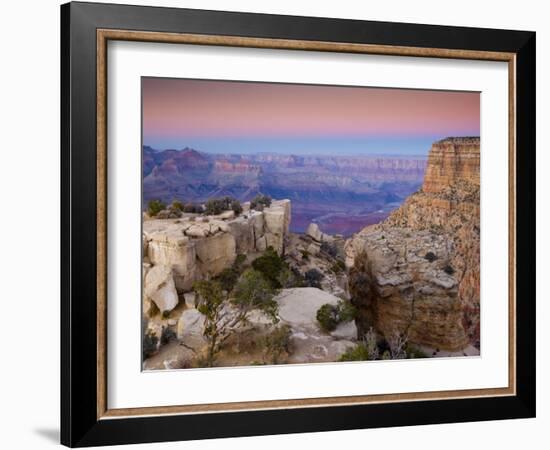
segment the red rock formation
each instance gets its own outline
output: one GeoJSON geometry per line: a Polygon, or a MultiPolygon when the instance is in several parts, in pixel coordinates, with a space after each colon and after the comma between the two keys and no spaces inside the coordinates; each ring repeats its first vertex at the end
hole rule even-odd
{"type": "Polygon", "coordinates": [[[479,137],[473,138],[450,138],[444,139],[433,144],[430,153],[423,184],[422,190],[426,193],[435,193],[440,192],[458,181],[464,181],[479,186],[480,178],[480,168],[479,137]]]}
{"type": "MultiPolygon", "coordinates": [[[[364,251],[368,254],[381,245],[375,239],[377,229],[387,230],[385,235],[401,235],[388,244],[394,248],[404,242],[412,242],[428,231],[434,236],[434,241],[442,239],[449,248],[442,254],[435,252],[440,265],[443,258],[457,284],[458,302],[450,301],[448,305],[450,315],[442,315],[441,302],[425,303],[424,314],[434,322],[431,327],[424,327],[424,333],[416,331],[416,342],[432,345],[439,341],[443,348],[459,348],[467,343],[464,336],[479,349],[480,247],[480,226],[479,167],[480,155],[479,138],[449,138],[432,144],[422,189],[411,196],[381,224],[373,228],[369,226],[347,243],[348,265],[353,266],[355,256],[364,251]],[[457,326],[456,314],[461,317],[462,338],[457,326]],[[430,312],[431,305],[435,308],[430,312]],[[445,338],[445,329],[448,334],[445,338]]],[[[405,304],[401,294],[392,294],[392,302],[380,301],[377,307],[378,315],[371,319],[379,323],[379,328],[389,327],[387,317],[398,318],[402,316],[399,308],[391,309],[391,305],[405,304]]],[[[395,269],[400,276],[412,270],[421,274],[420,281],[424,283],[427,271],[410,262],[395,269]]],[[[374,263],[373,270],[379,273],[385,273],[374,263]]],[[[419,248],[417,254],[422,255],[419,248]]],[[[424,253],[431,249],[425,248],[424,253]]],[[[381,292],[380,286],[376,289],[381,292]]]]}

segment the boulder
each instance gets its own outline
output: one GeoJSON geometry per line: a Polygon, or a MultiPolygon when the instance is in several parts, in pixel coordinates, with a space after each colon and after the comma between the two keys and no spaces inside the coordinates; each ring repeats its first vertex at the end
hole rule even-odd
{"type": "Polygon", "coordinates": [[[265,236],[262,236],[258,238],[257,237],[255,246],[257,251],[262,252],[266,250],[267,248],[267,241],[265,236]]]}
{"type": "Polygon", "coordinates": [[[170,311],[178,304],[178,296],[176,290],[171,268],[166,266],[156,265],[149,270],[145,276],[144,295],[155,303],[161,312],[170,311]]]}
{"type": "Polygon", "coordinates": [[[197,309],[190,309],[184,311],[179,318],[177,326],[177,337],[183,344],[196,350],[198,350],[206,344],[203,334],[204,322],[204,317],[197,309]]]}
{"type": "MultiPolygon", "coordinates": [[[[156,232],[150,235],[148,245],[148,258],[151,263],[155,265],[172,267],[174,279],[177,289],[182,290],[189,290],[196,279],[196,254],[195,245],[193,241],[179,233],[174,236],[172,233],[156,232]]],[[[148,223],[155,221],[149,221],[148,223]]]]}
{"type": "Polygon", "coordinates": [[[221,220],[229,220],[234,218],[235,216],[235,215],[234,211],[230,210],[226,211],[224,211],[224,212],[216,216],[218,218],[221,220]]]}
{"type": "Polygon", "coordinates": [[[221,233],[206,239],[197,240],[195,244],[197,260],[196,263],[198,268],[203,275],[207,274],[214,276],[220,273],[226,268],[230,267],[233,263],[236,257],[236,244],[235,237],[229,233],[221,233]]]}
{"type": "Polygon", "coordinates": [[[201,224],[197,224],[191,226],[185,230],[186,237],[187,236],[188,236],[196,238],[203,238],[207,236],[208,236],[210,227],[207,223],[206,226],[205,226],[201,224]]]}
{"type": "Polygon", "coordinates": [[[196,307],[195,303],[196,299],[195,293],[193,292],[186,292],[184,295],[184,297],[186,308],[190,309],[194,309],[196,307]]]}
{"type": "Polygon", "coordinates": [[[253,251],[255,246],[253,225],[243,217],[239,217],[239,218],[224,224],[229,230],[230,234],[234,237],[236,248],[236,252],[239,254],[245,254],[251,251],[253,251]]]}
{"type": "Polygon", "coordinates": [[[321,242],[323,234],[316,223],[310,223],[307,228],[306,233],[306,235],[318,242],[321,242]]]}

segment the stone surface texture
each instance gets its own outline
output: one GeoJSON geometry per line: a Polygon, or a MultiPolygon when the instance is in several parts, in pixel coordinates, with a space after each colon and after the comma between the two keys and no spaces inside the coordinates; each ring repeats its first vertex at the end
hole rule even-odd
{"type": "Polygon", "coordinates": [[[363,326],[373,325],[384,335],[394,331],[389,328],[407,331],[412,342],[454,351],[464,348],[470,343],[479,348],[479,298],[480,294],[479,265],[480,234],[479,169],[480,138],[448,138],[433,144],[429,156],[424,183],[421,190],[411,196],[381,224],[367,227],[346,242],[346,264],[350,269],[350,288],[352,299],[361,306],[363,326]]]}

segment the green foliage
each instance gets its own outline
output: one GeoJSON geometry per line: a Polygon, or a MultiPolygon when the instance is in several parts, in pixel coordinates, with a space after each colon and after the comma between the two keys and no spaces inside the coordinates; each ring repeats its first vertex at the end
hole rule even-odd
{"type": "Polygon", "coordinates": [[[242,207],[239,201],[231,197],[227,196],[226,197],[210,199],[206,202],[204,213],[210,215],[218,215],[225,211],[232,210],[238,215],[242,212],[242,207]]]}
{"type": "Polygon", "coordinates": [[[436,261],[437,257],[433,252],[429,251],[429,253],[428,251],[424,257],[424,258],[430,262],[436,261]]]}
{"type": "Polygon", "coordinates": [[[246,255],[244,254],[238,254],[236,257],[234,264],[234,265],[239,267],[243,265],[245,263],[246,259],[246,255]]]}
{"type": "Polygon", "coordinates": [[[242,213],[243,209],[240,202],[236,199],[232,201],[230,205],[231,209],[234,211],[235,215],[238,215],[242,213]]]}
{"type": "Polygon", "coordinates": [[[220,345],[221,333],[219,320],[222,312],[224,302],[224,298],[221,285],[216,281],[202,280],[194,283],[193,288],[198,299],[198,304],[197,308],[205,317],[203,335],[208,343],[207,353],[203,360],[200,364],[210,367],[214,364],[216,354],[219,350],[220,345]]]}
{"type": "Polygon", "coordinates": [[[316,318],[322,330],[329,332],[333,331],[339,323],[348,322],[355,319],[356,315],[356,309],[348,300],[339,300],[337,305],[325,304],[320,307],[316,314],[316,318]]]}
{"type": "Polygon", "coordinates": [[[230,267],[223,270],[215,279],[215,280],[219,282],[223,290],[228,291],[226,292],[231,292],[235,285],[239,277],[240,272],[233,267],[230,267]]]}
{"type": "Polygon", "coordinates": [[[156,199],[157,200],[150,200],[148,203],[148,212],[149,216],[153,217],[157,215],[160,211],[165,209],[167,205],[160,200],[156,199]]]}
{"type": "Polygon", "coordinates": [[[327,332],[333,331],[339,323],[338,316],[338,309],[335,305],[327,304],[323,304],[319,309],[316,314],[316,318],[321,328],[322,329],[327,332]]]}
{"type": "Polygon", "coordinates": [[[301,250],[302,259],[307,260],[309,260],[310,253],[306,250],[301,250]]]}
{"type": "Polygon", "coordinates": [[[267,195],[263,195],[259,194],[255,198],[251,200],[250,207],[252,209],[262,211],[264,207],[268,207],[271,205],[272,201],[271,197],[267,195]]]}
{"type": "Polygon", "coordinates": [[[453,275],[455,272],[454,268],[448,264],[443,268],[443,270],[444,272],[449,275],[453,275]]]}
{"type": "Polygon", "coordinates": [[[345,300],[339,300],[337,305],[339,322],[348,322],[355,319],[357,314],[357,310],[349,301],[345,300]]]}
{"type": "Polygon", "coordinates": [[[314,268],[312,268],[305,273],[305,281],[308,286],[313,287],[320,288],[321,286],[320,282],[324,277],[324,275],[318,270],[314,268]]]}
{"type": "Polygon", "coordinates": [[[270,282],[259,271],[252,269],[247,269],[240,277],[233,291],[233,296],[232,303],[237,306],[241,313],[247,314],[251,310],[255,308],[262,310],[271,317],[274,322],[278,321],[277,316],[278,306],[274,299],[277,292],[270,282]]]}
{"type": "Polygon", "coordinates": [[[280,284],[282,288],[286,288],[303,287],[305,283],[303,278],[300,273],[296,269],[288,267],[285,262],[285,265],[279,274],[277,279],[280,284]]]}
{"type": "Polygon", "coordinates": [[[281,288],[281,282],[278,280],[282,270],[287,266],[283,260],[271,246],[267,248],[264,254],[253,261],[252,266],[255,270],[259,272],[271,283],[272,287],[276,289],[281,288]]]}
{"type": "Polygon", "coordinates": [[[412,345],[413,344],[408,344],[406,348],[406,350],[407,358],[411,359],[418,358],[427,358],[429,357],[424,351],[417,347],[412,345]]]}
{"type": "Polygon", "coordinates": [[[290,341],[291,331],[290,326],[285,324],[276,328],[262,339],[262,342],[264,350],[264,358],[268,363],[277,364],[281,361],[281,357],[290,353],[290,341]]]}
{"type": "Polygon", "coordinates": [[[143,359],[146,359],[156,353],[158,347],[158,343],[159,339],[151,330],[147,330],[143,335],[142,351],[143,355],[143,359]]]}
{"type": "Polygon", "coordinates": [[[252,269],[247,269],[239,278],[233,289],[231,300],[225,296],[222,285],[219,280],[197,281],[193,286],[198,301],[197,308],[205,317],[203,335],[208,343],[206,355],[202,356],[200,364],[210,367],[214,365],[215,359],[223,344],[229,337],[239,332],[239,327],[248,322],[248,314],[254,309],[260,309],[270,316],[275,324],[278,320],[277,313],[277,304],[274,300],[276,291],[261,273],[252,269]],[[229,302],[233,304],[233,308],[227,308],[229,302]]]}
{"type": "Polygon", "coordinates": [[[171,209],[177,210],[183,212],[184,210],[184,206],[182,202],[176,199],[174,200],[173,200],[171,205],[171,209]]]}
{"type": "Polygon", "coordinates": [[[244,269],[243,265],[246,259],[246,255],[239,254],[236,258],[232,266],[223,270],[215,279],[220,283],[222,288],[228,292],[232,291],[239,277],[244,269]]]}
{"type": "Polygon", "coordinates": [[[203,205],[199,205],[192,203],[186,203],[184,206],[183,211],[186,213],[195,213],[199,214],[203,212],[204,210],[202,206],[203,205]]]}
{"type": "Polygon", "coordinates": [[[369,360],[369,352],[364,342],[360,342],[354,347],[349,349],[344,353],[340,356],[339,361],[365,361],[369,360]]]}

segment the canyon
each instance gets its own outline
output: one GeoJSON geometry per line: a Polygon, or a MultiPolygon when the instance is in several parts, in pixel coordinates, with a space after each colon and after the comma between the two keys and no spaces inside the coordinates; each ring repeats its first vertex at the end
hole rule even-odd
{"type": "Polygon", "coordinates": [[[363,229],[346,243],[346,263],[350,270],[350,288],[352,297],[362,312],[360,328],[365,329],[372,326],[384,336],[394,333],[406,333],[413,342],[454,352],[469,346],[480,350],[480,200],[479,196],[480,174],[479,166],[480,151],[479,138],[449,138],[434,143],[430,151],[425,177],[421,190],[411,196],[383,222],[363,229]]]}
{"type": "Polygon", "coordinates": [[[349,186],[353,186],[355,196],[380,194],[383,184],[401,177],[410,190],[421,171],[421,181],[414,192],[405,195],[400,183],[391,192],[401,192],[403,200],[372,224],[356,222],[361,228],[349,236],[335,232],[320,220],[301,223],[297,231],[293,228],[297,201],[279,196],[267,207],[255,208],[246,200],[239,213],[229,210],[216,215],[181,213],[172,218],[155,218],[143,213],[143,335],[155,337],[155,349],[143,361],[146,370],[196,367],[206,344],[204,336],[204,316],[197,308],[197,299],[193,288],[195,281],[215,279],[239,261],[247,267],[271,249],[301,279],[312,272],[317,272],[316,282],[308,285],[282,286],[275,298],[279,328],[274,328],[263,312],[254,311],[236,339],[230,340],[220,353],[216,364],[223,366],[265,364],[265,353],[258,345],[275,330],[288,327],[289,343],[276,363],[334,362],[364,343],[372,331],[382,347],[397,336],[426,356],[467,356],[480,354],[480,198],[480,148],[479,137],[446,138],[432,145],[427,160],[355,158],[351,157],[324,158],[268,155],[212,157],[187,149],[183,151],[149,152],[144,160],[144,192],[166,199],[176,193],[196,199],[241,192],[240,199],[264,190],[273,174],[282,182],[279,193],[300,193],[299,199],[317,199],[314,186],[342,186],[332,195],[327,188],[321,193],[343,201],[349,186]],[[344,300],[354,306],[354,318],[328,331],[320,328],[317,313],[324,304],[336,307],[344,300]],[[336,175],[330,175],[331,164],[336,175]]]}
{"type": "Polygon", "coordinates": [[[386,156],[367,155],[357,156],[293,155],[262,153],[242,155],[238,154],[209,154],[190,149],[158,151],[144,145],[143,150],[143,205],[154,198],[169,202],[175,199],[185,202],[203,202],[207,199],[229,195],[243,202],[248,201],[260,193],[279,199],[289,199],[293,206],[291,231],[303,233],[311,222],[318,223],[328,233],[350,236],[365,226],[383,220],[421,185],[426,165],[426,158],[422,156],[386,156]]]}

